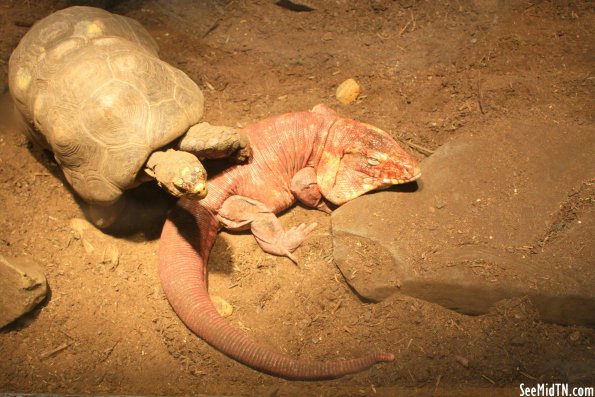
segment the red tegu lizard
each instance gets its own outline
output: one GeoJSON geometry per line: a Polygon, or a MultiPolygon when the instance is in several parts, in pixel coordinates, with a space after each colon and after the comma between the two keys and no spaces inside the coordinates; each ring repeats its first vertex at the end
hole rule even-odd
{"type": "Polygon", "coordinates": [[[296,259],[291,254],[317,225],[300,225],[285,231],[275,214],[288,208],[298,200],[308,206],[331,212],[325,200],[338,206],[374,189],[416,180],[420,174],[419,167],[386,132],[372,126],[341,117],[324,105],[318,105],[310,112],[290,113],[265,120],[243,129],[251,142],[252,154],[247,163],[229,168],[208,181],[208,196],[200,201],[180,200],[164,225],[159,248],[159,273],[163,289],[172,307],[188,328],[208,343],[232,358],[253,368],[273,375],[291,379],[318,379],[335,378],[365,369],[376,363],[395,359],[392,353],[378,352],[354,359],[322,362],[294,359],[255,342],[221,317],[212,303],[207,290],[207,259],[218,232],[222,227],[233,230],[250,229],[262,249],[269,253],[296,259]]]}

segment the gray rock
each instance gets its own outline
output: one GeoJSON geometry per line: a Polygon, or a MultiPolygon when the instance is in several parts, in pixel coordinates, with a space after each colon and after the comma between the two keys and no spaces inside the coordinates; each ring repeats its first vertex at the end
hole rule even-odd
{"type": "Polygon", "coordinates": [[[336,264],[346,280],[361,297],[367,300],[378,302],[392,295],[400,286],[399,274],[403,274],[403,263],[399,260],[392,257],[390,252],[382,246],[367,238],[348,233],[336,232],[334,236],[333,256],[336,264]]]}
{"type": "Polygon", "coordinates": [[[566,324],[595,324],[595,274],[594,270],[595,246],[592,242],[595,226],[592,204],[588,205],[593,186],[595,141],[589,129],[573,127],[564,129],[555,125],[527,125],[517,120],[495,125],[479,137],[463,137],[444,145],[422,164],[422,178],[416,191],[405,186],[363,196],[339,208],[332,215],[333,244],[336,263],[350,285],[363,297],[376,301],[396,292],[427,300],[467,314],[485,314],[498,300],[529,295],[543,320],[566,324]],[[563,230],[554,226],[565,222],[563,230]],[[572,210],[565,214],[565,206],[572,210]]]}
{"type": "Polygon", "coordinates": [[[28,258],[7,258],[0,255],[0,329],[36,307],[39,303],[45,299],[47,292],[47,281],[40,266],[28,258]]]}

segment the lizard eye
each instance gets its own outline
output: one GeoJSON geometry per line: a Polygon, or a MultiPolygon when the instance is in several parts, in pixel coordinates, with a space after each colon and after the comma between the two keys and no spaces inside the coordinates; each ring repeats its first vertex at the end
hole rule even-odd
{"type": "Polygon", "coordinates": [[[379,160],[377,158],[373,157],[368,157],[367,160],[368,164],[372,166],[375,166],[379,164],[379,160]]]}

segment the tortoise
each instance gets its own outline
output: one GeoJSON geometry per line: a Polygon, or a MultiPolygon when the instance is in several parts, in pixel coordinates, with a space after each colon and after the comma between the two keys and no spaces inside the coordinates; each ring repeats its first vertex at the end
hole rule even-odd
{"type": "Polygon", "coordinates": [[[66,179],[76,193],[96,211],[90,211],[92,220],[100,227],[109,226],[122,208],[122,193],[152,178],[172,195],[199,198],[206,196],[206,172],[199,159],[229,157],[239,161],[245,161],[249,154],[249,142],[234,128],[213,126],[201,121],[205,98],[196,83],[180,70],[159,59],[157,43],[138,21],[97,8],[78,6],[58,11],[35,23],[21,40],[9,59],[9,87],[18,115],[27,125],[25,133],[34,143],[52,151],[66,179]]]}

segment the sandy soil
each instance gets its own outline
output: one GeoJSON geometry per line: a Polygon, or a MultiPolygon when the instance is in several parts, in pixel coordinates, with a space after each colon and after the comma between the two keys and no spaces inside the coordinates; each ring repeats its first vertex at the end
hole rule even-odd
{"type": "MultiPolygon", "coordinates": [[[[519,383],[560,382],[592,386],[594,381],[593,329],[541,323],[529,299],[503,301],[489,314],[471,318],[419,300],[396,295],[380,304],[363,303],[353,294],[332,262],[328,215],[297,207],[281,217],[285,225],[316,221],[321,225],[296,253],[302,263],[298,268],[288,260],[261,253],[251,235],[221,233],[211,258],[209,282],[213,294],[222,296],[235,307],[229,321],[258,340],[297,357],[324,359],[353,356],[380,348],[394,352],[398,360],[349,377],[327,382],[291,382],[263,375],[227,358],[190,333],[179,321],[167,303],[158,283],[155,255],[162,218],[146,216],[134,235],[115,237],[90,229],[76,231],[72,220],[84,218],[78,203],[63,183],[51,158],[33,147],[8,121],[5,97],[0,124],[0,255],[34,257],[45,269],[52,295],[39,309],[0,332],[0,392],[271,395],[379,395],[440,393],[450,395],[503,392],[517,396],[519,383]]],[[[162,58],[188,73],[203,88],[207,101],[206,120],[214,124],[242,126],[272,114],[307,109],[324,102],[344,115],[374,124],[392,133],[420,161],[433,150],[456,137],[490,131],[505,118],[593,129],[594,90],[595,10],[591,1],[556,1],[331,1],[307,0],[314,12],[294,12],[269,1],[134,1],[104,2],[113,11],[139,20],[159,42],[162,58]],[[345,107],[334,98],[335,87],[349,76],[358,79],[364,90],[357,102],[345,107]]],[[[7,61],[13,48],[34,21],[69,4],[64,1],[25,2],[6,0],[0,4],[0,89],[5,90],[7,61]]],[[[158,215],[165,211],[163,198],[146,204],[158,215]]],[[[592,206],[592,191],[582,205],[592,206]]]]}

